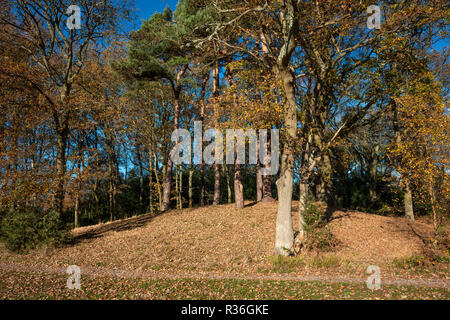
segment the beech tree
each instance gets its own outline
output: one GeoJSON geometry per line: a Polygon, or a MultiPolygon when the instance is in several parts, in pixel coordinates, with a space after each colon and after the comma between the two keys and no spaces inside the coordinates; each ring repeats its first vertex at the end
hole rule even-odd
{"type": "Polygon", "coordinates": [[[381,39],[414,29],[417,24],[426,29],[441,18],[437,15],[430,19],[430,9],[437,14],[442,3],[438,1],[432,4],[417,2],[387,5],[382,30],[368,30],[366,10],[371,3],[367,1],[356,3],[349,1],[317,2],[281,1],[269,4],[263,1],[252,1],[240,6],[232,2],[222,3],[214,2],[213,6],[218,14],[228,16],[226,20],[212,23],[209,37],[194,41],[198,45],[214,39],[264,65],[279,79],[285,101],[283,122],[284,136],[281,169],[277,183],[279,204],[277,221],[276,252],[285,255],[291,252],[293,241],[292,220],[291,216],[295,158],[298,147],[299,128],[301,128],[302,146],[300,180],[299,232],[300,238],[304,237],[304,224],[302,215],[312,174],[317,168],[321,174],[327,192],[329,205],[333,204],[332,195],[330,149],[337,140],[364,123],[369,112],[376,112],[381,98],[378,82],[369,83],[364,71],[377,61],[372,52],[383,43],[381,39]],[[224,34],[234,33],[239,35],[241,40],[239,44],[226,42],[224,34]],[[334,121],[339,114],[340,121],[334,121]],[[254,23],[247,23],[250,18],[254,23]]]}
{"type": "MultiPolygon", "coordinates": [[[[390,148],[390,154],[396,161],[397,169],[408,182],[408,188],[414,188],[417,200],[429,204],[431,209],[436,234],[441,223],[440,219],[448,208],[449,198],[449,181],[447,173],[449,169],[449,136],[448,128],[450,127],[449,116],[445,111],[449,108],[444,103],[440,94],[442,90],[434,80],[434,75],[430,72],[425,72],[418,77],[409,81],[404,93],[395,99],[398,115],[398,121],[402,124],[402,128],[399,132],[399,138],[395,140],[390,148]]],[[[414,215],[409,217],[414,220],[414,215]]]]}
{"type": "Polygon", "coordinates": [[[78,6],[83,20],[81,28],[69,30],[67,26],[67,21],[73,12],[67,13],[70,6],[70,1],[27,1],[17,0],[12,2],[14,9],[14,15],[10,18],[2,17],[0,23],[11,27],[12,42],[23,51],[27,52],[46,77],[44,82],[37,82],[30,78],[25,79],[29,85],[36,89],[45,100],[48,110],[52,116],[53,124],[57,139],[56,178],[54,189],[54,208],[62,215],[65,190],[67,163],[66,149],[71,128],[71,120],[76,112],[71,105],[71,99],[80,89],[77,85],[77,78],[84,67],[90,51],[93,47],[97,47],[106,41],[107,36],[113,35],[121,19],[129,17],[129,3],[125,1],[103,1],[99,3],[95,1],[84,1],[78,6]]]}

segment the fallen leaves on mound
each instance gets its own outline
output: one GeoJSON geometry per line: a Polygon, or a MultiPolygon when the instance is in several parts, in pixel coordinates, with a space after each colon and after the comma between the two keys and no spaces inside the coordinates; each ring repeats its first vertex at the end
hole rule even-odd
{"type": "MultiPolygon", "coordinates": [[[[247,275],[276,272],[270,258],[273,254],[277,203],[264,203],[252,204],[248,203],[244,209],[236,210],[233,205],[225,205],[172,211],[155,217],[148,215],[75,230],[73,234],[78,237],[75,244],[54,251],[51,255],[41,251],[36,251],[24,256],[11,253],[0,247],[0,261],[6,262],[23,263],[29,265],[46,265],[50,267],[66,267],[70,265],[84,266],[91,269],[100,268],[172,274],[188,272],[199,275],[210,273],[220,273],[247,275]]],[[[331,226],[334,236],[340,241],[340,245],[332,255],[349,262],[360,263],[359,276],[363,275],[368,265],[388,263],[395,258],[406,257],[420,254],[423,247],[422,238],[428,237],[432,228],[426,224],[415,222],[410,222],[403,218],[378,216],[357,212],[335,212],[332,216],[331,226]]],[[[324,272],[300,264],[289,271],[298,274],[324,272]]],[[[298,223],[295,205],[293,211],[294,227],[298,223]]],[[[349,269],[341,271],[349,273],[349,269]]]]}

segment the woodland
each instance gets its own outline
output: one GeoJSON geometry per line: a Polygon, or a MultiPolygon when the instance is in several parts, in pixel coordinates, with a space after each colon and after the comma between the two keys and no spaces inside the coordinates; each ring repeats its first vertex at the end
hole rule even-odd
{"type": "MultiPolygon", "coordinates": [[[[450,10],[445,0],[382,1],[370,12],[373,1],[334,0],[329,1],[273,0],[179,0],[175,10],[168,8],[142,21],[137,21],[132,0],[81,1],[55,0],[0,0],[0,200],[1,238],[10,251],[27,252],[41,243],[70,246],[75,231],[145,217],[161,219],[179,211],[189,220],[191,210],[201,210],[205,223],[217,221],[216,211],[235,212],[250,210],[263,216],[271,233],[266,245],[282,260],[302,253],[336,245],[328,228],[334,212],[363,212],[368,220],[377,216],[407,223],[423,222],[430,230],[427,244],[440,260],[450,262],[448,228],[450,197],[449,163],[450,150],[448,22],[450,10]],[[200,135],[208,130],[279,130],[279,169],[275,175],[263,175],[269,164],[259,159],[257,164],[235,162],[175,164],[170,153],[178,142],[172,139],[173,130],[187,129],[194,138],[195,122],[201,122],[200,135]],[[76,3],[81,16],[67,8],[76,3]]],[[[270,154],[272,133],[268,135],[265,147],[270,154]]],[[[200,148],[210,144],[205,138],[200,148]]]]}

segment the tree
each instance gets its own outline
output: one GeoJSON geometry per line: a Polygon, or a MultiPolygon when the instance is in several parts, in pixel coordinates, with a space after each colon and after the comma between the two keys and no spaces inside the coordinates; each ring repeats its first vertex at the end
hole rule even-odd
{"type": "MultiPolygon", "coordinates": [[[[180,108],[180,99],[183,87],[183,78],[188,71],[189,61],[187,54],[180,44],[180,31],[173,19],[172,11],[167,7],[163,13],[156,13],[148,20],[143,22],[141,29],[131,34],[127,58],[114,66],[119,72],[127,78],[133,80],[161,81],[164,83],[168,83],[172,90],[174,107],[173,122],[174,131],[179,128],[180,108]]],[[[160,209],[163,212],[168,210],[170,206],[170,201],[173,163],[171,158],[167,156],[164,179],[162,205],[160,209]]]]}
{"type": "Polygon", "coordinates": [[[73,96],[79,89],[77,79],[84,66],[91,50],[94,46],[98,47],[105,43],[107,37],[112,35],[121,20],[129,17],[128,1],[104,1],[100,3],[90,0],[82,2],[79,6],[82,15],[84,19],[82,27],[78,30],[68,30],[66,23],[71,14],[66,13],[71,5],[70,1],[55,1],[49,0],[31,1],[13,0],[12,4],[14,8],[15,17],[1,17],[0,24],[10,26],[11,40],[15,46],[28,53],[33,61],[38,67],[39,71],[45,74],[46,78],[44,82],[36,82],[35,79],[16,74],[10,76],[23,77],[31,87],[37,90],[46,101],[46,105],[52,117],[54,129],[57,139],[56,174],[54,202],[54,207],[59,214],[63,214],[67,165],[67,157],[66,153],[71,126],[71,121],[76,113],[71,102],[73,96]]]}
{"type": "Polygon", "coordinates": [[[392,157],[397,160],[397,169],[401,174],[416,191],[416,197],[418,201],[424,202],[430,205],[436,233],[440,224],[439,217],[448,210],[449,196],[449,155],[450,135],[448,131],[450,124],[450,118],[447,111],[448,107],[444,104],[441,94],[441,87],[434,81],[434,75],[430,72],[425,72],[417,78],[411,80],[402,95],[395,98],[398,115],[398,120],[402,125],[402,129],[399,133],[400,138],[395,140],[389,150],[392,157]]]}

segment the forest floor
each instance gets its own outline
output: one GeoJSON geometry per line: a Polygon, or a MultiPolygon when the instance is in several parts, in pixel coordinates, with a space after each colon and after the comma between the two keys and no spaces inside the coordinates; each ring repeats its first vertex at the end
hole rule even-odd
{"type": "MultiPolygon", "coordinates": [[[[338,246],[329,252],[307,253],[291,258],[282,258],[273,256],[273,245],[275,237],[276,203],[248,203],[244,209],[236,210],[233,205],[228,205],[171,211],[158,216],[144,215],[110,223],[73,230],[74,243],[55,250],[36,250],[24,255],[11,253],[0,244],[0,299],[66,299],[107,299],[114,298],[147,299],[340,299],[449,299],[449,260],[423,264],[428,244],[433,241],[433,227],[423,221],[412,222],[400,217],[388,217],[352,211],[332,211],[330,225],[334,239],[338,239],[338,246]],[[81,267],[82,290],[72,291],[65,288],[68,275],[64,272],[71,264],[81,267]],[[366,287],[367,269],[371,265],[379,266],[381,273],[381,290],[372,291],[366,287]]],[[[294,226],[297,221],[295,204],[293,210],[294,226]]]]}

